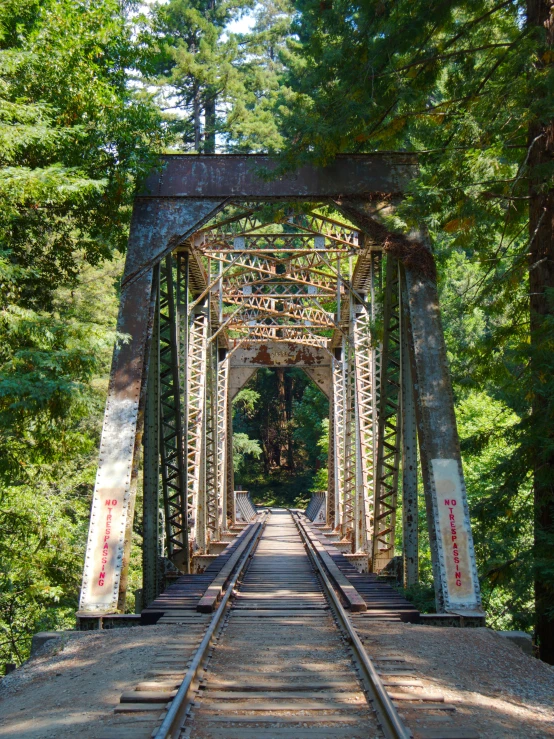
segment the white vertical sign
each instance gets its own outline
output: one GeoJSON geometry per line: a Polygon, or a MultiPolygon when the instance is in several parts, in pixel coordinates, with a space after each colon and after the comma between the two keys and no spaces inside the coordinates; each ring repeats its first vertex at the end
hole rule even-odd
{"type": "Polygon", "coordinates": [[[437,496],[438,516],[438,532],[439,546],[442,550],[450,606],[476,606],[475,574],[472,567],[470,523],[465,510],[462,483],[457,460],[453,459],[432,459],[432,469],[437,496]]]}

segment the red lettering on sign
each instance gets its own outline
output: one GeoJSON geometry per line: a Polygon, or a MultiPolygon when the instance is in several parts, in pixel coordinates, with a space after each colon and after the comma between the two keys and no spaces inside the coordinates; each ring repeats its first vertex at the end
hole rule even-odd
{"type": "Polygon", "coordinates": [[[449,509],[449,514],[448,518],[450,527],[450,535],[452,543],[452,556],[455,567],[455,583],[457,587],[461,587],[462,583],[462,573],[459,567],[460,560],[457,542],[457,532],[456,521],[454,513],[454,509],[457,505],[457,499],[453,498],[451,499],[445,499],[445,504],[449,509]]]}
{"type": "Polygon", "coordinates": [[[101,562],[101,570],[99,574],[98,581],[98,586],[104,586],[106,574],[105,567],[109,558],[109,540],[111,535],[112,513],[112,509],[117,506],[118,502],[116,499],[109,499],[104,503],[108,510],[106,516],[103,540],[104,544],[103,543],[101,562]]]}

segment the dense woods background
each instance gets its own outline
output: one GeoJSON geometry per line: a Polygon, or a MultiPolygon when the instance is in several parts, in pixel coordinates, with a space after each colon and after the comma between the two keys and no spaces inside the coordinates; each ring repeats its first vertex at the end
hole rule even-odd
{"type": "MultiPolygon", "coordinates": [[[[308,159],[322,164],[338,151],[418,150],[422,169],[391,226],[427,225],[434,245],[482,587],[491,627],[535,630],[543,658],[554,664],[554,195],[552,184],[554,136],[554,10],[548,1],[345,0],[175,0],[147,6],[110,0],[1,0],[0,19],[0,662],[24,661],[32,632],[71,625],[76,606],[117,307],[118,287],[135,182],[162,151],[281,152],[287,167],[308,159]]],[[[325,485],[326,400],[299,370],[260,371],[235,402],[237,482],[266,502],[297,503],[325,485]]],[[[424,538],[417,602],[427,603],[431,572],[424,538]]],[[[134,557],[130,587],[140,587],[139,556],[134,557]]],[[[136,553],[140,544],[140,513],[136,522],[136,553]]]]}

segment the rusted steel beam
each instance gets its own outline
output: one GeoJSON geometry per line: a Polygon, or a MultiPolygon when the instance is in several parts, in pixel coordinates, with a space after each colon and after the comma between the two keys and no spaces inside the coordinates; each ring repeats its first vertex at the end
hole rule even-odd
{"type": "MultiPolygon", "coordinates": [[[[159,574],[160,536],[160,518],[159,514],[160,502],[160,392],[159,297],[155,306],[153,333],[149,351],[145,414],[143,478],[143,588],[142,598],[145,607],[158,596],[161,586],[159,574]]],[[[159,269],[157,266],[154,271],[155,294],[158,294],[159,269]]]]}
{"type": "Polygon", "coordinates": [[[384,332],[381,363],[381,374],[378,419],[378,431],[373,520],[374,525],[373,546],[373,571],[380,572],[394,556],[401,428],[400,417],[400,384],[401,380],[399,278],[398,263],[395,257],[388,256],[386,268],[386,286],[384,310],[384,332]]]}
{"type": "Polygon", "coordinates": [[[407,295],[404,275],[401,272],[401,373],[402,379],[401,408],[402,430],[402,532],[403,578],[404,587],[408,587],[417,583],[419,578],[418,562],[419,550],[418,503],[418,474],[417,431],[413,380],[410,360],[407,313],[407,295]]]}
{"type": "Polygon", "coordinates": [[[293,342],[285,343],[277,343],[269,341],[264,343],[246,345],[238,348],[231,357],[231,368],[248,367],[277,367],[294,366],[315,368],[320,367],[331,367],[332,357],[328,352],[321,348],[309,346],[300,346],[293,342]]]}
{"type": "Polygon", "coordinates": [[[187,200],[151,200],[135,199],[129,239],[129,245],[122,282],[123,287],[151,269],[164,257],[173,251],[200,227],[211,219],[225,204],[224,198],[217,201],[198,198],[187,200]]]}
{"type": "Polygon", "coordinates": [[[418,432],[437,605],[439,611],[465,611],[480,610],[481,602],[467,499],[446,349],[441,321],[436,282],[415,268],[404,268],[407,297],[408,334],[415,395],[418,432]]]}
{"type": "Polygon", "coordinates": [[[174,277],[174,259],[169,255],[161,266],[160,285],[160,384],[161,388],[160,403],[161,440],[160,446],[167,544],[168,555],[175,565],[186,572],[190,571],[188,536],[187,488],[183,425],[181,406],[183,391],[181,384],[179,353],[179,319],[177,286],[174,277]]]}
{"type": "Polygon", "coordinates": [[[263,172],[269,172],[276,167],[274,158],[262,155],[168,155],[160,158],[160,168],[149,175],[139,193],[140,198],[247,198],[252,199],[275,198],[300,199],[330,197],[367,196],[373,193],[401,193],[416,172],[417,162],[415,155],[402,153],[385,153],[381,154],[339,155],[330,165],[321,168],[305,164],[294,172],[270,179],[261,176],[263,172]]]}
{"type": "Polygon", "coordinates": [[[90,613],[109,613],[115,611],[122,599],[119,585],[125,583],[135,496],[136,476],[143,421],[145,354],[151,330],[154,307],[151,300],[153,271],[149,271],[122,291],[117,329],[120,334],[129,336],[130,340],[117,346],[114,353],[105,415],[101,439],[98,469],[93,498],[80,601],[80,611],[90,613]]]}

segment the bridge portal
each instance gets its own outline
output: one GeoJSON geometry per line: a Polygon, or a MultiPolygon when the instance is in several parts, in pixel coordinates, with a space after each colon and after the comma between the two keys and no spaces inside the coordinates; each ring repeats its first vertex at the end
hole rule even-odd
{"type": "Polygon", "coordinates": [[[341,547],[375,572],[382,571],[395,556],[396,513],[401,498],[404,577],[406,585],[418,581],[418,472],[421,468],[438,611],[480,613],[480,595],[443,332],[441,326],[433,255],[424,232],[398,233],[385,225],[416,169],[415,157],[405,154],[339,155],[328,168],[301,167],[297,172],[272,178],[273,161],[264,156],[182,155],[164,157],[135,199],[117,329],[122,337],[114,352],[92,508],[81,595],[81,613],[102,615],[124,607],[137,482],[143,485],[143,564],[145,605],[156,598],[161,588],[161,564],[187,573],[229,539],[237,516],[233,481],[231,400],[259,367],[300,366],[330,399],[330,435],[325,520],[341,547]]]}

